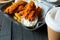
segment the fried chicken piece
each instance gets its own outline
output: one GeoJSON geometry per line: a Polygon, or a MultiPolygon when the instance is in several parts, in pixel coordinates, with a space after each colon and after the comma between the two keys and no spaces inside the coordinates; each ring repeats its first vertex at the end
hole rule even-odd
{"type": "Polygon", "coordinates": [[[28,16],[31,11],[34,10],[35,10],[36,7],[33,1],[32,1],[26,5],[25,8],[24,13],[24,17],[28,16]]]}
{"type": "Polygon", "coordinates": [[[36,12],[35,14],[36,7],[33,1],[32,1],[26,5],[23,11],[19,12],[19,15],[21,15],[25,17],[25,19],[27,19],[31,21],[32,21],[36,18],[35,17],[36,12]]]}
{"type": "Polygon", "coordinates": [[[8,14],[12,14],[15,9],[20,5],[23,5],[28,4],[24,1],[20,1],[15,3],[14,3],[10,6],[7,8],[6,9],[4,12],[8,14]]]}
{"type": "Polygon", "coordinates": [[[19,13],[21,11],[23,11],[27,3],[27,2],[17,7],[17,9],[13,12],[16,13],[16,12],[19,13]]]}
{"type": "Polygon", "coordinates": [[[29,15],[28,14],[28,19],[29,21],[33,21],[35,19],[36,15],[35,11],[31,11],[29,15]]]}
{"type": "Polygon", "coordinates": [[[30,10],[29,11],[34,9],[35,7],[36,9],[35,3],[32,1],[30,1],[25,7],[25,9],[29,9],[30,7],[30,10]]]}
{"type": "MultiPolygon", "coordinates": [[[[24,18],[30,21],[34,21],[37,15],[40,19],[41,15],[41,8],[39,6],[37,9],[34,3],[34,2],[31,1],[31,2],[26,5],[24,10],[19,12],[18,15],[26,17],[24,18]]],[[[19,16],[14,15],[18,18],[19,20],[19,16]]],[[[20,7],[20,9],[21,9],[21,8],[20,7]]]]}
{"type": "Polygon", "coordinates": [[[19,12],[24,10],[24,6],[22,5],[18,7],[14,12],[15,13],[19,13],[19,12]]]}
{"type": "Polygon", "coordinates": [[[39,7],[36,8],[36,13],[39,19],[40,18],[42,17],[41,11],[42,13],[42,9],[39,7]]]}
{"type": "Polygon", "coordinates": [[[19,14],[21,16],[25,15],[24,14],[24,11],[20,11],[19,14]]]}
{"type": "Polygon", "coordinates": [[[34,17],[36,13],[34,12],[36,11],[31,11],[29,15],[29,17],[34,17]]]}

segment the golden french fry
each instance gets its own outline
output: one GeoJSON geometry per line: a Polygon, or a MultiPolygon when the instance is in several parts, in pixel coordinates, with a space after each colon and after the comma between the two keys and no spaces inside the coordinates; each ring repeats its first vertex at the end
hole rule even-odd
{"type": "Polygon", "coordinates": [[[16,20],[17,20],[17,17],[16,16],[12,17],[16,20]]]}
{"type": "Polygon", "coordinates": [[[21,16],[19,15],[17,14],[19,13],[15,13],[15,15],[19,20],[21,16]]]}
{"type": "Polygon", "coordinates": [[[20,17],[19,13],[15,13],[16,18],[17,16],[17,21],[20,22],[21,20],[21,15],[20,17]]]}
{"type": "Polygon", "coordinates": [[[20,20],[16,20],[20,23],[22,21],[20,20]]]}

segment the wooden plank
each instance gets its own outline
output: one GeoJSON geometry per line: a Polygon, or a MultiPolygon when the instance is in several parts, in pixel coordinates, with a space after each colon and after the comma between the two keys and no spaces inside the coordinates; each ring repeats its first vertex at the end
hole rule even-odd
{"type": "Polygon", "coordinates": [[[0,31],[1,33],[1,29],[2,25],[1,26],[2,20],[2,15],[0,13],[0,31]]]}
{"type": "Polygon", "coordinates": [[[0,40],[11,40],[11,39],[10,35],[4,35],[6,36],[2,36],[1,35],[0,40]]]}
{"type": "Polygon", "coordinates": [[[44,25],[44,26],[40,28],[37,30],[33,31],[29,31],[23,28],[23,40],[47,40],[47,36],[46,25],[44,25]]]}
{"type": "Polygon", "coordinates": [[[22,28],[23,27],[19,26],[13,22],[12,25],[13,25],[12,28],[13,29],[12,32],[12,40],[22,40],[23,39],[22,36],[23,36],[22,33],[22,28]]]}
{"type": "Polygon", "coordinates": [[[33,36],[34,34],[33,38],[34,36],[34,40],[42,40],[42,36],[41,38],[42,34],[41,36],[41,31],[33,31],[33,36]]]}
{"type": "Polygon", "coordinates": [[[47,34],[46,25],[45,25],[37,30],[33,31],[26,30],[25,28],[20,28],[20,26],[19,26],[14,23],[13,24],[13,40],[49,40],[47,38],[47,34]]]}
{"type": "Polygon", "coordinates": [[[47,29],[45,24],[44,26],[43,26],[38,29],[34,31],[33,30],[34,40],[48,40],[47,33],[47,29]]]}
{"type": "Polygon", "coordinates": [[[0,30],[1,28],[0,33],[0,40],[9,40],[7,39],[11,40],[11,21],[7,18],[5,16],[1,15],[2,13],[0,11],[0,26],[1,24],[0,30]]]}
{"type": "Polygon", "coordinates": [[[48,40],[47,31],[47,26],[45,25],[42,27],[41,28],[40,32],[41,30],[41,34],[42,40],[48,40]]]}
{"type": "Polygon", "coordinates": [[[23,30],[23,40],[34,40],[33,36],[33,32],[25,29],[24,27],[23,30]]]}

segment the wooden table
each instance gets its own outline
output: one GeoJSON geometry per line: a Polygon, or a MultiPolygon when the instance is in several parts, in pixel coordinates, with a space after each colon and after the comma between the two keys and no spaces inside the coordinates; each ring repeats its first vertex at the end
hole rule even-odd
{"type": "MultiPolygon", "coordinates": [[[[5,16],[1,13],[3,12],[0,12],[0,40],[48,40],[47,33],[47,29],[46,24],[38,29],[34,31],[31,31],[27,30],[20,26],[16,24],[10,20],[5,16]]],[[[1,4],[0,6],[1,8],[1,4]]]]}

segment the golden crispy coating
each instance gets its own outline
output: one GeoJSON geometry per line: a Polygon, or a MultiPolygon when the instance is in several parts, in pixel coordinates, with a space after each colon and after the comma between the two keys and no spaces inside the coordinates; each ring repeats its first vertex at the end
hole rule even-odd
{"type": "Polygon", "coordinates": [[[15,9],[20,5],[23,5],[28,4],[24,1],[21,1],[14,3],[10,6],[7,8],[6,9],[4,12],[9,13],[7,14],[12,14],[15,9]]]}
{"type": "Polygon", "coordinates": [[[34,17],[36,13],[34,12],[36,11],[31,11],[28,17],[34,17]]]}
{"type": "Polygon", "coordinates": [[[42,17],[41,11],[42,13],[42,9],[39,7],[36,8],[36,13],[39,19],[40,18],[42,17]]]}
{"type": "Polygon", "coordinates": [[[25,6],[25,11],[28,12],[29,10],[29,12],[36,8],[36,7],[33,1],[32,1],[25,6]]]}
{"type": "MultiPolygon", "coordinates": [[[[27,16],[33,16],[34,13],[32,13],[30,12],[36,9],[36,7],[33,1],[32,1],[26,5],[25,8],[23,16],[27,19],[30,18],[27,16]],[[31,13],[31,15],[29,14],[31,13]]],[[[31,18],[32,18],[33,17],[31,17],[31,18]]]]}
{"type": "Polygon", "coordinates": [[[25,6],[26,10],[24,10],[24,14],[25,18],[31,21],[32,21],[36,18],[35,17],[36,12],[35,14],[36,7],[33,1],[32,1],[25,6]]]}
{"type": "Polygon", "coordinates": [[[14,12],[15,13],[19,13],[19,12],[24,10],[24,6],[22,5],[18,7],[14,12]]]}
{"type": "Polygon", "coordinates": [[[33,21],[35,19],[36,15],[35,11],[31,11],[28,17],[28,20],[33,21]]]}
{"type": "Polygon", "coordinates": [[[20,11],[19,14],[21,16],[25,15],[24,14],[24,11],[20,11]]]}

